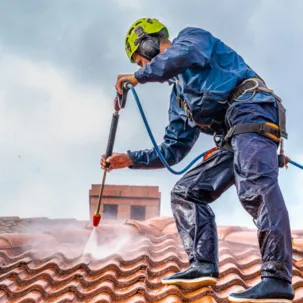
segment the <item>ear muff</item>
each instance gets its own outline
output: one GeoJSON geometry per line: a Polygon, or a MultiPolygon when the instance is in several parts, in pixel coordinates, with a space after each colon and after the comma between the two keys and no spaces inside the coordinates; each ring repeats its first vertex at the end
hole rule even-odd
{"type": "Polygon", "coordinates": [[[138,49],[138,53],[143,57],[150,61],[156,56],[160,53],[160,37],[158,36],[154,36],[146,35],[141,41],[138,49]]]}
{"type": "Polygon", "coordinates": [[[134,29],[134,30],[138,37],[133,44],[137,45],[139,44],[137,51],[141,56],[150,61],[156,56],[160,53],[160,37],[165,35],[165,33],[161,31],[159,33],[152,35],[153,34],[150,35],[144,32],[143,27],[139,26],[134,29]]]}

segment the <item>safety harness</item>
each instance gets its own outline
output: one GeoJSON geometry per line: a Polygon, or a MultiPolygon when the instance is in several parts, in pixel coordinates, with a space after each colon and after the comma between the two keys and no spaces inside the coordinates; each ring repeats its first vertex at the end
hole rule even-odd
{"type": "Polygon", "coordinates": [[[286,131],[286,120],[285,109],[282,104],[282,101],[272,90],[268,89],[263,81],[257,78],[252,78],[244,81],[232,91],[229,100],[229,105],[235,102],[244,102],[252,99],[257,92],[265,92],[269,93],[273,95],[277,101],[279,125],[271,123],[253,123],[236,125],[231,127],[225,137],[225,141],[229,141],[233,135],[245,133],[257,133],[272,139],[276,142],[280,142],[281,138],[287,139],[288,135],[286,131]],[[248,99],[240,100],[238,99],[247,93],[253,93],[248,99]]]}
{"type": "Polygon", "coordinates": [[[187,104],[177,88],[177,102],[179,107],[186,111],[187,118],[184,127],[186,129],[189,120],[195,123],[201,130],[212,129],[214,133],[214,141],[218,149],[221,148],[232,150],[231,144],[230,144],[232,136],[245,133],[256,133],[271,139],[280,145],[281,142],[281,150],[280,154],[279,163],[280,168],[285,166],[285,159],[281,155],[284,151],[282,149],[283,143],[282,138],[287,139],[288,135],[286,131],[286,111],[282,104],[282,101],[272,90],[268,89],[264,81],[258,78],[249,78],[233,89],[227,101],[228,107],[232,105],[235,101],[241,103],[251,99],[259,92],[264,92],[272,94],[277,101],[279,125],[267,122],[241,124],[233,126],[229,125],[229,128],[226,127],[224,117],[221,116],[215,117],[209,125],[204,125],[198,124],[193,120],[193,116],[187,104]],[[249,98],[240,100],[238,99],[248,93],[252,94],[249,98]]]}

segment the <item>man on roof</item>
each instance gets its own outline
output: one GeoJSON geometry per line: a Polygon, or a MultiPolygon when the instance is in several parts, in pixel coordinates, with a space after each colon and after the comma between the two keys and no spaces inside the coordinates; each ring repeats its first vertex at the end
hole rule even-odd
{"type": "MultiPolygon", "coordinates": [[[[292,248],[289,217],[278,183],[278,164],[277,149],[282,138],[287,138],[285,127],[285,111],[280,98],[271,91],[257,73],[249,67],[239,54],[209,32],[200,28],[190,27],[183,29],[173,41],[169,41],[169,33],[165,25],[155,19],[143,18],[136,21],[128,30],[125,41],[125,48],[128,58],[140,67],[134,74],[118,75],[115,88],[122,95],[122,86],[125,80],[134,86],[151,82],[168,82],[172,87],[169,110],[169,121],[160,149],[170,166],[179,163],[190,151],[201,133],[214,136],[216,147],[212,152],[178,181],[171,192],[171,206],[177,229],[189,258],[190,268],[163,279],[163,283],[189,287],[194,285],[209,286],[215,284],[219,276],[218,259],[218,243],[215,216],[209,204],[214,201],[232,185],[236,186],[238,196],[244,209],[252,216],[258,229],[258,238],[262,261],[261,273],[262,279],[257,285],[243,292],[230,294],[229,299],[235,302],[260,302],[268,298],[272,302],[290,302],[295,297],[292,285],[292,248]]],[[[101,156],[101,167],[105,170],[106,162],[110,164],[110,170],[127,167],[134,169],[156,169],[164,167],[154,148],[123,153],[115,153],[107,159],[101,156]]]]}

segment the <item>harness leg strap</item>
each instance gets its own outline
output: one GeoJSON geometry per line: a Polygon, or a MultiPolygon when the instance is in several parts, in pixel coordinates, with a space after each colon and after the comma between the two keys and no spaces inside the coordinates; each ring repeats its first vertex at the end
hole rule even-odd
{"type": "Polygon", "coordinates": [[[272,123],[250,123],[246,124],[242,124],[236,125],[230,128],[226,136],[225,137],[225,141],[229,142],[232,136],[237,134],[248,133],[257,133],[273,140],[278,143],[280,142],[280,130],[278,126],[272,123]]]}

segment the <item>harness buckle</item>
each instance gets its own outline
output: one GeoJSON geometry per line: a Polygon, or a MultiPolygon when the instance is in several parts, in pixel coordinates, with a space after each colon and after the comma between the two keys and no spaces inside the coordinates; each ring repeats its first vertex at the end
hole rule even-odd
{"type": "Polygon", "coordinates": [[[215,143],[217,147],[220,147],[221,143],[222,145],[223,140],[223,136],[218,134],[215,132],[213,136],[214,143],[215,143]]]}

